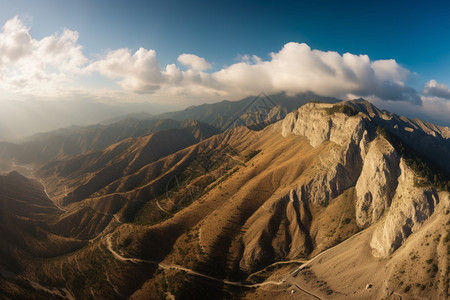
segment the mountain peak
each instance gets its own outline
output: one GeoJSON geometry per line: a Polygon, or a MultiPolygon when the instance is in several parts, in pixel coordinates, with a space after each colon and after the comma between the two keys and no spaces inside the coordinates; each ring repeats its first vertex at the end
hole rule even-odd
{"type": "Polygon", "coordinates": [[[15,170],[10,172],[6,175],[10,178],[16,180],[21,180],[26,179],[26,177],[22,175],[22,174],[15,170]]]}
{"type": "Polygon", "coordinates": [[[445,172],[450,173],[450,149],[449,128],[439,126],[419,120],[413,120],[379,109],[371,103],[363,99],[355,99],[357,100],[343,101],[335,104],[311,102],[299,108],[285,117],[280,123],[282,136],[291,134],[307,136],[312,146],[316,147],[325,141],[331,141],[341,145],[349,143],[352,139],[356,141],[360,138],[365,130],[369,136],[374,136],[375,132],[378,127],[384,128],[388,133],[400,140],[407,146],[411,147],[431,161],[445,172]]]}

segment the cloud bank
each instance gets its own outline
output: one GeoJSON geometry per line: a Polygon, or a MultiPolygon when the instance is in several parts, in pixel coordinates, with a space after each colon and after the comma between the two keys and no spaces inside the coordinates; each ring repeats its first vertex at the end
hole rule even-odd
{"type": "Polygon", "coordinates": [[[312,50],[308,45],[291,42],[287,44],[278,52],[270,54],[270,60],[264,61],[258,57],[244,57],[242,61],[231,65],[215,72],[208,73],[204,71],[211,68],[211,64],[204,59],[192,54],[183,54],[178,57],[178,61],[189,69],[184,72],[174,64],[166,66],[165,70],[160,69],[154,50],[140,49],[133,54],[127,49],[122,49],[110,52],[101,60],[93,63],[89,68],[113,79],[118,79],[120,85],[124,88],[137,93],[154,92],[163,88],[165,93],[186,93],[219,95],[233,97],[241,97],[254,94],[263,91],[270,93],[286,92],[291,95],[309,91],[322,95],[346,98],[348,95],[364,97],[372,96],[385,100],[397,100],[406,101],[416,104],[421,104],[421,99],[414,89],[405,85],[406,80],[410,74],[408,70],[402,67],[393,60],[383,60],[371,61],[367,55],[356,55],[349,53],[341,55],[336,52],[328,51],[312,50]]]}
{"type": "Polygon", "coordinates": [[[394,59],[380,60],[371,60],[369,56],[312,49],[306,44],[293,42],[285,44],[279,51],[270,53],[267,61],[255,55],[240,56],[240,61],[213,71],[213,64],[205,59],[194,54],[180,54],[176,63],[160,66],[155,50],[140,48],[136,51],[126,48],[110,50],[103,54],[98,54],[88,59],[83,53],[83,48],[78,42],[78,32],[67,29],[38,40],[30,36],[30,29],[16,16],[5,23],[0,34],[0,88],[17,94],[36,96],[73,96],[81,90],[86,94],[98,95],[102,93],[110,95],[116,93],[129,98],[146,96],[148,98],[169,100],[175,96],[193,99],[197,97],[215,99],[238,99],[261,92],[274,93],[285,92],[289,95],[308,92],[345,99],[363,97],[381,102],[402,102],[415,107],[413,111],[421,110],[426,102],[429,112],[433,111],[432,107],[448,108],[440,102],[450,100],[450,89],[432,79],[427,83],[421,95],[413,88],[406,84],[411,75],[410,71],[397,63],[394,59]],[[99,75],[117,87],[106,85],[88,88],[79,83],[88,78],[99,75]]]}

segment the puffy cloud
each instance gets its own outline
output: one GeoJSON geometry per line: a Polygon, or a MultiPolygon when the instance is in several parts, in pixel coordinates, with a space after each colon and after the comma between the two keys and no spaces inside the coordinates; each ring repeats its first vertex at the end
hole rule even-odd
{"type": "Polygon", "coordinates": [[[55,34],[44,38],[40,40],[33,39],[29,33],[29,28],[16,16],[5,23],[0,34],[0,78],[2,79],[0,86],[8,90],[23,94],[52,96],[67,93],[67,87],[68,79],[74,75],[82,73],[82,66],[88,61],[82,52],[82,47],[77,44],[78,36],[77,32],[66,29],[60,34],[55,34]]]}
{"type": "Polygon", "coordinates": [[[32,40],[27,27],[21,22],[17,16],[12,19],[7,21],[4,25],[0,34],[0,67],[5,63],[9,63],[14,62],[25,56],[32,54],[32,40]]]}
{"type": "MultiPolygon", "coordinates": [[[[148,50],[141,48],[134,53],[133,55],[129,49],[120,49],[111,51],[103,58],[92,63],[87,69],[91,71],[97,71],[102,74],[112,78],[116,78],[120,80],[119,83],[124,89],[140,93],[146,93],[151,92],[160,88],[160,84],[166,81],[162,73],[158,62],[156,58],[156,52],[153,50],[148,50]]],[[[168,66],[169,69],[165,72],[172,73],[176,72],[173,68],[168,66]]]]}
{"type": "Polygon", "coordinates": [[[51,65],[62,71],[75,72],[79,72],[81,71],[80,67],[88,61],[82,52],[82,46],[77,44],[79,36],[78,32],[65,29],[61,35],[56,34],[46,37],[39,41],[35,42],[34,53],[35,58],[39,58],[41,62],[47,65],[51,65]]]}
{"type": "Polygon", "coordinates": [[[424,95],[450,100],[450,90],[446,85],[437,83],[437,81],[435,80],[430,80],[430,81],[426,83],[424,90],[424,95]]]}
{"type": "Polygon", "coordinates": [[[450,88],[431,79],[426,85],[420,98],[417,91],[406,84],[411,72],[392,59],[372,61],[367,55],[357,55],[349,53],[340,54],[332,51],[313,50],[307,44],[288,43],[278,52],[270,53],[270,58],[266,60],[254,55],[238,56],[237,62],[216,71],[208,71],[213,67],[205,59],[193,54],[181,54],[178,58],[178,63],[188,68],[181,70],[175,63],[160,67],[155,50],[141,48],[134,52],[127,48],[112,50],[89,61],[84,54],[82,46],[78,44],[78,32],[67,29],[38,40],[30,36],[30,29],[17,16],[5,23],[0,32],[0,98],[16,94],[51,97],[55,96],[104,98],[126,101],[130,99],[148,101],[148,93],[152,93],[152,100],[162,102],[174,99],[185,104],[190,100],[205,102],[221,99],[238,99],[264,91],[268,93],[278,93],[283,91],[291,95],[304,92],[313,92],[319,95],[336,97],[344,99],[359,97],[365,97],[381,107],[410,116],[416,116],[447,125],[450,112],[450,88]],[[93,71],[119,84],[120,88],[114,89],[100,80],[95,88],[89,89],[83,86],[77,86],[77,80],[86,76],[91,76],[93,71]]]}
{"type": "Polygon", "coordinates": [[[450,126],[450,122],[449,118],[450,114],[450,101],[442,98],[438,98],[422,97],[423,103],[423,109],[418,112],[418,116],[422,119],[437,123],[438,124],[446,126],[450,126]]]}
{"type": "Polygon", "coordinates": [[[178,57],[178,61],[185,66],[186,66],[195,71],[203,71],[211,68],[212,67],[210,63],[208,63],[205,59],[193,54],[182,54],[178,57]]]}

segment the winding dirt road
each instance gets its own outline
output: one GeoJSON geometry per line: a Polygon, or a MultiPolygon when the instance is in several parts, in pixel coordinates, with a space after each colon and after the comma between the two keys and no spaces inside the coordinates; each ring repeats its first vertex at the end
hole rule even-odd
{"type": "Polygon", "coordinates": [[[361,231],[355,234],[346,240],[324,251],[320,253],[313,258],[308,261],[305,261],[305,263],[295,270],[289,273],[290,275],[295,276],[302,270],[305,268],[314,261],[330,251],[334,249],[339,246],[340,246],[344,243],[348,242],[358,236],[364,232],[366,231],[364,230],[361,231]]]}
{"type": "Polygon", "coordinates": [[[186,272],[188,274],[208,279],[214,281],[229,285],[243,287],[253,288],[260,287],[268,285],[280,285],[286,282],[285,280],[277,281],[279,282],[271,281],[267,281],[262,283],[254,284],[245,284],[241,282],[230,281],[228,280],[216,278],[184,267],[179,265],[161,263],[156,261],[150,260],[145,260],[141,259],[124,257],[118,253],[112,248],[112,243],[109,235],[106,240],[108,249],[113,255],[117,259],[123,261],[128,261],[134,263],[147,263],[157,265],[160,269],[174,270],[178,270],[186,272]]]}
{"type": "MultiPolygon", "coordinates": [[[[299,290],[315,298],[321,300],[319,296],[313,293],[308,291],[301,287],[296,283],[292,282],[288,282],[287,279],[292,274],[287,273],[283,279],[279,281],[266,281],[261,283],[251,284],[247,284],[240,282],[232,281],[221,279],[192,270],[179,265],[173,264],[167,264],[151,260],[144,260],[142,259],[125,257],[123,256],[113,249],[110,235],[106,238],[107,248],[113,255],[117,259],[121,261],[128,261],[134,263],[147,263],[155,265],[162,269],[173,270],[178,270],[186,272],[188,274],[204,278],[224,284],[229,285],[241,287],[251,288],[255,288],[270,285],[278,285],[286,284],[291,286],[295,286],[299,290]]],[[[281,264],[296,263],[301,262],[298,260],[292,260],[294,261],[279,262],[271,265],[281,264]]]]}
{"type": "Polygon", "coordinates": [[[52,200],[47,191],[46,186],[45,188],[44,181],[41,179],[39,179],[39,181],[42,186],[45,193],[47,197],[58,209],[62,211],[67,212],[67,209],[65,209],[52,200]]]}

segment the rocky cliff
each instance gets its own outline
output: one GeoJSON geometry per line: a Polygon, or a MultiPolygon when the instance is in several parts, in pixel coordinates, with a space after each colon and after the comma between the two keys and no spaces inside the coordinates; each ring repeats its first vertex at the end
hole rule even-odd
{"type": "Polygon", "coordinates": [[[448,178],[449,145],[448,129],[419,121],[410,120],[378,109],[366,101],[357,100],[336,104],[310,103],[287,115],[285,119],[277,124],[282,136],[299,135],[307,137],[312,147],[320,147],[323,143],[330,142],[335,145],[320,162],[312,179],[296,191],[303,191],[304,199],[325,206],[334,198],[350,187],[355,187],[356,192],[355,211],[356,224],[362,229],[376,223],[376,227],[370,245],[376,257],[386,257],[402,245],[411,233],[419,230],[424,222],[434,213],[436,206],[443,201],[441,207],[448,207],[449,190],[438,189],[430,183],[419,185],[421,176],[406,163],[401,154],[378,130],[383,125],[397,139],[408,145],[417,146],[417,152],[413,150],[416,155],[426,147],[432,152],[437,148],[442,149],[440,157],[434,157],[434,161],[443,163],[439,165],[448,189],[448,178]],[[418,136],[412,137],[405,124],[409,124],[418,136]],[[403,127],[401,133],[399,127],[403,127]]]}

